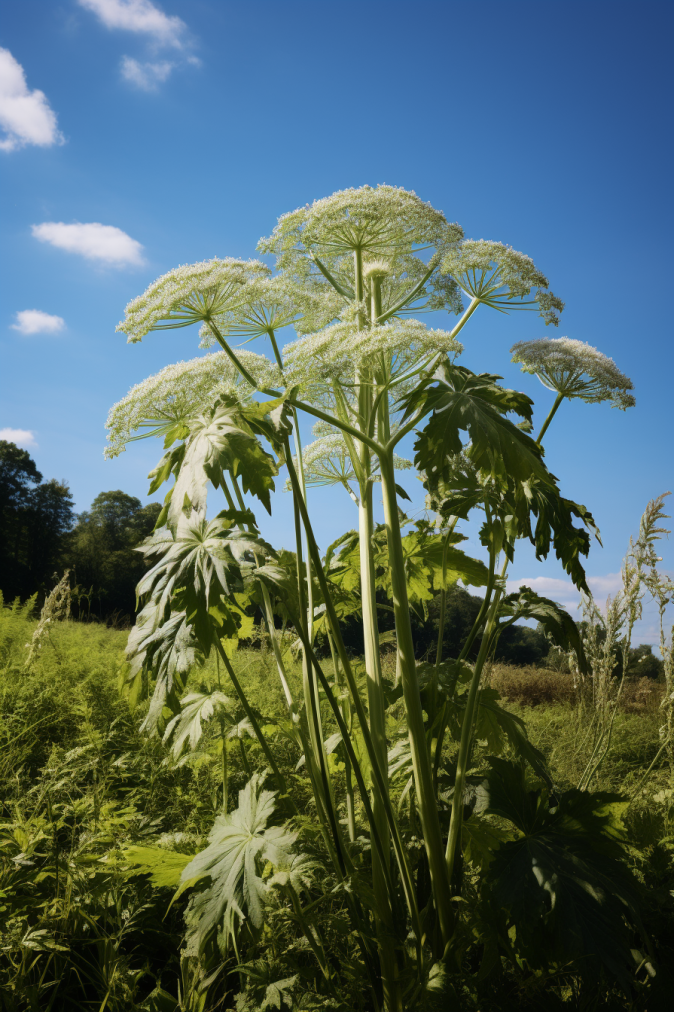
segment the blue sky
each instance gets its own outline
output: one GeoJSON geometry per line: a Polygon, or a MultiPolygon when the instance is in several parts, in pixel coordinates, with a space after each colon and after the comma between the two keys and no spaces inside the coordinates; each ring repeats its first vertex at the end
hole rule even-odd
{"type": "MultiPolygon", "coordinates": [[[[463,226],[468,237],[500,240],[532,256],[567,306],[555,334],[534,314],[500,315],[481,308],[464,332],[464,365],[505,375],[506,381],[534,397],[542,420],[553,396],[510,363],[508,350],[516,340],[565,335],[596,345],[634,380],[637,407],[627,412],[566,402],[546,440],[548,463],[566,495],[588,505],[602,530],[604,547],[594,546],[587,566],[598,598],[615,587],[621,559],[647,500],[674,486],[671,399],[672,358],[670,238],[672,232],[671,3],[563,2],[402,3],[361,0],[357,3],[183,0],[23,0],[5,6],[0,103],[3,193],[0,429],[21,430],[43,474],[68,480],[80,511],[101,491],[120,488],[146,501],[147,473],[160,454],[160,446],[142,442],[113,462],[102,460],[106,411],[130,386],[169,363],[198,355],[196,334],[189,330],[150,335],[141,345],[128,346],[115,329],[127,302],[171,266],[214,256],[253,256],[259,236],[269,234],[279,214],[348,186],[385,182],[413,189],[463,226]],[[107,226],[102,229],[39,228],[51,223],[107,226]],[[64,322],[23,314],[34,309],[64,322]]],[[[539,564],[524,546],[512,574],[571,604],[575,596],[555,559],[539,564]]],[[[335,490],[315,490],[317,526],[323,544],[356,521],[335,490]]],[[[280,494],[266,532],[275,544],[290,543],[288,497],[280,494]]],[[[674,570],[674,551],[664,545],[665,565],[674,570]]],[[[652,620],[646,618],[641,639],[653,638],[652,620]]],[[[422,488],[407,478],[418,506],[422,488]]]]}

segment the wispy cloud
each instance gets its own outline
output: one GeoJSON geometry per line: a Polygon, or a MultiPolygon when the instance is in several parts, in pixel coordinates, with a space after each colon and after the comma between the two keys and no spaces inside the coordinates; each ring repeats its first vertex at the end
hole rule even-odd
{"type": "Polygon", "coordinates": [[[11,328],[25,335],[32,335],[42,333],[56,333],[62,330],[65,325],[64,319],[60,316],[49,314],[40,310],[32,309],[16,312],[16,323],[11,324],[11,328]]]}
{"type": "MultiPolygon", "coordinates": [[[[541,596],[549,598],[566,608],[577,622],[583,617],[580,608],[581,599],[580,594],[570,580],[540,576],[532,578],[511,579],[507,581],[507,593],[516,593],[521,586],[528,586],[541,596]]],[[[658,614],[656,606],[648,594],[645,594],[642,603],[643,615],[636,623],[632,635],[632,644],[647,643],[657,646],[659,639],[658,614]]],[[[587,582],[599,608],[603,613],[607,597],[613,597],[622,587],[621,572],[587,577],[587,582]]]]}
{"type": "Polygon", "coordinates": [[[99,223],[78,223],[46,222],[32,226],[32,235],[40,241],[46,242],[58,248],[113,266],[138,266],[144,263],[142,254],[143,246],[119,228],[99,223]]]}
{"type": "Polygon", "coordinates": [[[124,56],[122,60],[121,69],[122,77],[129,82],[146,91],[155,91],[159,83],[163,83],[168,77],[175,66],[173,62],[167,61],[142,63],[132,57],[124,56]]]}
{"type": "Polygon", "coordinates": [[[33,432],[29,430],[18,429],[6,427],[0,429],[0,440],[11,442],[25,449],[36,447],[37,443],[33,432]]]}
{"type": "Polygon", "coordinates": [[[5,132],[5,136],[0,139],[0,150],[13,151],[28,145],[47,146],[63,143],[63,138],[57,127],[57,118],[44,93],[39,90],[29,90],[23,68],[8,49],[0,48],[0,126],[5,132]]]}
{"type": "Polygon", "coordinates": [[[177,16],[170,16],[149,0],[78,0],[80,6],[96,14],[102,23],[109,29],[120,29],[146,35],[156,44],[183,49],[188,26],[177,16]]]}
{"type": "MultiPolygon", "coordinates": [[[[507,581],[507,593],[517,592],[521,586],[528,586],[539,595],[553,599],[570,610],[574,610],[579,607],[581,598],[580,593],[570,580],[540,576],[532,578],[511,579],[507,581]]],[[[587,576],[587,583],[598,603],[603,603],[608,595],[613,596],[622,586],[621,573],[611,573],[601,576],[587,576]]]]}
{"type": "Polygon", "coordinates": [[[122,79],[136,87],[149,92],[156,91],[159,85],[168,79],[174,69],[186,63],[196,66],[200,65],[200,60],[189,52],[193,42],[187,26],[179,17],[167,14],[151,0],[78,0],[80,6],[94,13],[107,28],[128,31],[145,38],[149,45],[149,55],[155,59],[142,60],[126,55],[122,59],[120,68],[122,79]],[[161,49],[170,49],[180,54],[178,59],[156,59],[161,49]]]}

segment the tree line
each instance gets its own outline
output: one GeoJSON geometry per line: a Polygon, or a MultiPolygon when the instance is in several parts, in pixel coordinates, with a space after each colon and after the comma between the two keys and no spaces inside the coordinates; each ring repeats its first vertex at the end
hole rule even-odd
{"type": "Polygon", "coordinates": [[[0,587],[5,601],[25,600],[35,594],[41,599],[52,588],[64,569],[70,569],[74,614],[81,618],[109,619],[113,616],[132,619],[136,612],[135,588],[145,569],[142,558],[134,549],[152,532],[161,507],[157,502],[143,506],[140,500],[120,490],[101,492],[94,500],[89,510],[76,515],[71,493],[66,482],[53,479],[45,480],[28,452],[7,441],[0,441],[0,587]]]}
{"type": "MultiPolygon", "coordinates": [[[[76,515],[68,483],[54,479],[45,480],[28,452],[7,441],[0,441],[0,589],[5,601],[46,595],[66,568],[70,570],[74,615],[81,620],[132,621],[136,613],[135,588],[146,568],[142,556],[135,549],[152,531],[162,507],[158,502],[143,506],[139,499],[120,490],[101,492],[93,501],[89,510],[76,515]]],[[[542,630],[517,624],[504,631],[498,646],[496,660],[517,665],[543,665],[550,656],[550,644],[542,630]]],[[[444,651],[447,656],[456,656],[479,611],[482,599],[457,585],[448,591],[444,629],[444,651]]],[[[438,633],[439,597],[412,617],[416,654],[421,657],[434,648],[438,633]]],[[[631,649],[628,674],[658,678],[662,664],[647,644],[631,649]]],[[[363,622],[350,618],[344,622],[344,640],[354,654],[363,654],[363,622]]],[[[381,626],[383,632],[394,625],[383,608],[381,626]]],[[[619,658],[615,673],[621,675],[619,658]]]]}

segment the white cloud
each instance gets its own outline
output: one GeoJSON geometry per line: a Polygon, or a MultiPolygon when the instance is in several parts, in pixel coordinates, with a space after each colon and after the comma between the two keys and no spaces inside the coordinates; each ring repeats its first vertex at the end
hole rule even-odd
{"type": "Polygon", "coordinates": [[[157,89],[158,84],[164,82],[175,67],[175,63],[167,61],[142,63],[132,57],[124,56],[122,60],[121,71],[123,79],[146,91],[153,91],[157,89]]]}
{"type": "Polygon", "coordinates": [[[80,6],[93,12],[107,28],[126,30],[147,35],[156,43],[182,49],[187,26],[179,17],[168,15],[149,0],[79,0],[80,6]]]}
{"type": "Polygon", "coordinates": [[[48,146],[63,143],[63,138],[57,128],[57,118],[43,92],[39,90],[30,91],[27,86],[24,70],[8,49],[0,48],[0,125],[7,135],[0,140],[0,150],[12,151],[27,145],[48,146]]]}
{"type": "Polygon", "coordinates": [[[63,329],[65,325],[64,319],[59,316],[46,313],[40,310],[32,309],[21,311],[16,313],[17,322],[10,326],[14,329],[25,335],[29,335],[41,333],[56,333],[63,329]]]}
{"type": "Polygon", "coordinates": [[[604,576],[588,576],[587,579],[588,584],[595,598],[599,601],[603,602],[608,595],[614,596],[622,587],[622,578],[621,573],[611,573],[604,576]]]}
{"type": "Polygon", "coordinates": [[[7,428],[0,428],[0,440],[16,443],[15,444],[26,449],[37,446],[33,431],[5,427],[7,428]]]}
{"type": "MultiPolygon", "coordinates": [[[[580,610],[580,593],[570,580],[540,576],[532,578],[511,579],[507,581],[507,593],[516,593],[521,586],[527,586],[543,597],[548,597],[565,607],[578,622],[582,617],[580,610]]],[[[632,634],[632,646],[642,643],[658,646],[659,641],[659,631],[657,607],[649,595],[645,593],[642,604],[643,612],[641,619],[636,622],[632,634]]],[[[601,612],[605,615],[605,606],[608,595],[614,596],[622,587],[621,572],[595,576],[587,576],[587,582],[594,596],[595,601],[601,612]]]]}
{"type": "Polygon", "coordinates": [[[60,222],[47,222],[32,226],[32,233],[37,239],[69,252],[78,253],[89,259],[96,260],[115,266],[140,265],[144,263],[141,244],[117,227],[95,223],[79,223],[67,224],[60,222]]]}

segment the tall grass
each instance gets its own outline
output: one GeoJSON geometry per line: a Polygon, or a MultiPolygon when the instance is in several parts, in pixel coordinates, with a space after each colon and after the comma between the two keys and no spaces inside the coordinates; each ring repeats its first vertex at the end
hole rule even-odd
{"type": "MultiPolygon", "coordinates": [[[[2,939],[0,946],[0,994],[6,1011],[88,1009],[137,1012],[227,1007],[241,983],[233,964],[209,979],[222,963],[219,954],[207,951],[200,959],[183,947],[183,899],[170,906],[179,872],[192,854],[203,847],[221,803],[218,729],[214,720],[187,760],[174,760],[160,739],[138,732],[148,702],[132,710],[121,691],[126,633],[67,620],[54,625],[30,672],[25,671],[26,648],[37,625],[27,608],[4,609],[0,621],[0,760],[2,809],[0,839],[2,939]],[[135,857],[151,852],[165,855],[154,874],[141,873],[135,857]]],[[[619,792],[631,802],[626,817],[632,832],[632,864],[645,886],[645,915],[666,940],[671,934],[671,799],[665,768],[655,766],[644,782],[643,775],[659,749],[657,694],[636,683],[628,685],[615,723],[610,752],[597,775],[596,789],[619,792]]],[[[588,755],[567,675],[535,669],[510,669],[500,666],[490,676],[514,714],[525,713],[532,741],[545,752],[555,781],[563,788],[576,785],[588,755]]],[[[270,651],[240,650],[236,667],[273,746],[276,761],[292,785],[307,840],[316,829],[313,793],[284,718],[286,711],[270,651]]],[[[264,757],[253,736],[230,742],[229,767],[233,794],[244,786],[251,771],[265,771],[264,757]]],[[[266,939],[269,966],[296,942],[280,910],[269,915],[277,936],[266,939]]],[[[215,661],[190,673],[190,690],[216,683],[215,661]]],[[[337,907],[324,924],[324,943],[342,949],[337,907]]],[[[286,659],[292,691],[302,691],[302,666],[288,651],[286,659]]],[[[345,769],[336,753],[329,756],[338,792],[345,769]]],[[[482,744],[471,759],[476,771],[485,760],[482,744]]],[[[358,994],[342,996],[345,1008],[358,1008],[358,994]]],[[[394,674],[394,660],[383,656],[384,675],[394,674]]],[[[395,708],[389,711],[389,734],[395,734],[395,708]]],[[[356,808],[357,826],[365,825],[364,813],[356,808]]],[[[393,802],[405,803],[397,787],[393,802]]],[[[325,707],[326,734],[332,729],[325,707]]]]}

